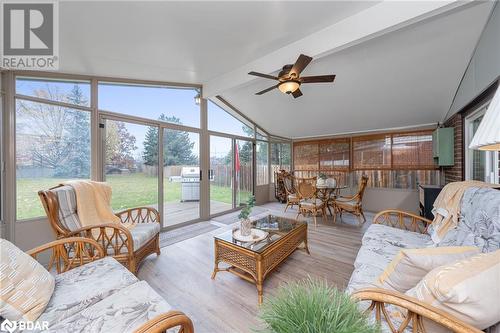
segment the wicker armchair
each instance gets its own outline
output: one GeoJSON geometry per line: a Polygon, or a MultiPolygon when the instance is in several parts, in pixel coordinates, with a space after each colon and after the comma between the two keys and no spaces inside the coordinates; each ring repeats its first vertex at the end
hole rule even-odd
{"type": "Polygon", "coordinates": [[[106,255],[112,256],[118,261],[127,267],[132,273],[136,274],[141,260],[152,253],[160,254],[159,242],[160,216],[156,209],[149,207],[140,207],[125,210],[114,214],[120,218],[122,224],[134,224],[134,228],[128,228],[122,225],[113,223],[81,227],[78,221],[78,215],[76,211],[76,199],[68,200],[71,195],[72,187],[60,185],[47,190],[38,192],[51,226],[57,239],[72,237],[86,237],[97,241],[104,250],[106,255]]]}
{"type": "Polygon", "coordinates": [[[311,178],[296,178],[297,186],[297,192],[300,198],[299,205],[299,210],[297,215],[297,219],[301,215],[305,216],[312,215],[314,220],[315,228],[317,225],[317,216],[320,212],[325,222],[326,220],[326,206],[322,199],[317,198],[316,177],[311,178]]]}
{"type": "Polygon", "coordinates": [[[362,201],[367,184],[368,180],[368,176],[363,175],[359,184],[358,190],[356,194],[352,196],[341,196],[332,198],[329,204],[333,207],[334,211],[333,218],[335,224],[337,212],[339,213],[341,218],[344,211],[355,215],[358,219],[360,225],[366,221],[363,211],[362,206],[362,201]]]}
{"type": "MultiPolygon", "coordinates": [[[[58,275],[59,274],[93,261],[103,258],[105,255],[103,248],[95,241],[91,239],[79,237],[70,237],[61,239],[42,245],[27,252],[30,255],[36,260],[39,253],[50,252],[50,259],[47,268],[50,272],[54,267],[58,275]]],[[[171,328],[179,328],[178,332],[187,333],[194,333],[194,328],[191,319],[181,312],[177,311],[169,311],[151,319],[138,328],[135,332],[146,333],[156,333],[165,332],[171,328]]]]}
{"type": "Polygon", "coordinates": [[[294,183],[296,181],[295,177],[291,174],[287,172],[283,177],[283,185],[285,190],[286,196],[286,206],[283,212],[286,212],[289,206],[293,208],[294,205],[299,205],[300,198],[295,188],[294,183]]]}
{"type": "Polygon", "coordinates": [[[396,333],[403,332],[410,324],[414,333],[426,333],[431,331],[426,330],[424,319],[429,320],[443,326],[452,331],[458,333],[481,333],[482,331],[471,326],[465,323],[444,311],[436,308],[426,303],[420,301],[414,298],[398,292],[379,288],[368,288],[361,289],[353,293],[352,297],[360,301],[371,301],[370,307],[367,310],[367,312],[375,311],[375,318],[379,323],[383,317],[392,333],[396,333]],[[395,324],[388,313],[385,306],[389,304],[395,305],[403,310],[407,310],[405,320],[399,325],[395,324]]]}

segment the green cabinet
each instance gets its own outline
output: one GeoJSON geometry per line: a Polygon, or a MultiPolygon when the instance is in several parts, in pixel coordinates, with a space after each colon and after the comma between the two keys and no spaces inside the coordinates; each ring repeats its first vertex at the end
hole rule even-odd
{"type": "Polygon", "coordinates": [[[434,160],[438,166],[454,166],[454,128],[437,128],[433,133],[433,154],[434,160]]]}

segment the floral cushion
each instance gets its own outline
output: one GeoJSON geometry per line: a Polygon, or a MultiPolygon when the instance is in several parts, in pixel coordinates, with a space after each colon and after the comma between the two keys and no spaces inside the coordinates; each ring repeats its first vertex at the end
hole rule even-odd
{"type": "Polygon", "coordinates": [[[155,222],[153,223],[138,223],[132,228],[130,230],[133,239],[134,251],[141,247],[154,237],[154,236],[160,232],[160,224],[155,222]]]}
{"type": "Polygon", "coordinates": [[[123,333],[134,332],[145,323],[163,313],[168,312],[171,308],[169,304],[161,297],[144,281],[140,281],[129,286],[107,297],[101,301],[88,307],[82,311],[53,325],[49,325],[49,330],[46,332],[55,333],[78,332],[100,333],[117,332],[123,333]]]}
{"type": "Polygon", "coordinates": [[[373,245],[377,244],[381,247],[389,244],[389,245],[401,248],[417,248],[428,247],[433,244],[429,235],[400,229],[380,224],[372,224],[366,231],[362,240],[362,245],[369,244],[373,245]]]}
{"type": "Polygon", "coordinates": [[[39,318],[40,321],[48,321],[50,326],[58,322],[75,314],[124,288],[138,281],[136,277],[122,265],[110,256],[105,258],[86,264],[55,276],[55,287],[54,292],[44,312],[39,318]]]}
{"type": "Polygon", "coordinates": [[[399,252],[401,248],[388,244],[384,244],[370,243],[371,244],[362,245],[358,253],[354,263],[354,267],[358,267],[362,265],[369,264],[369,265],[378,267],[383,270],[384,270],[387,266],[399,252]]]}
{"type": "Polygon", "coordinates": [[[480,248],[482,252],[492,252],[500,249],[500,190],[488,188],[469,188],[465,192],[461,202],[461,214],[459,222],[456,228],[449,231],[444,237],[438,246],[476,246],[480,248]]]}

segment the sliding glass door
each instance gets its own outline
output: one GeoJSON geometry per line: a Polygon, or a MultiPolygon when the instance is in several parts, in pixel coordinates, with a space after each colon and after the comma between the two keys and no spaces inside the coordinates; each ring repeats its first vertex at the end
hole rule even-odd
{"type": "Polygon", "coordinates": [[[163,172],[163,188],[164,216],[163,223],[164,227],[195,220],[200,218],[200,201],[201,197],[200,184],[199,143],[200,141],[199,134],[182,130],[163,128],[163,157],[164,161],[163,172]]]}
{"type": "Polygon", "coordinates": [[[158,208],[158,127],[139,124],[118,120],[105,119],[103,123],[105,132],[104,139],[104,179],[112,186],[112,207],[115,211],[142,206],[147,206],[158,208]]]}
{"type": "Polygon", "coordinates": [[[248,198],[253,194],[253,142],[245,140],[235,140],[235,176],[236,182],[235,186],[236,192],[236,207],[243,205],[247,202],[248,198]]]}
{"type": "Polygon", "coordinates": [[[210,188],[210,214],[213,215],[229,210],[233,208],[233,187],[234,183],[233,178],[233,140],[230,138],[211,135],[210,138],[210,170],[209,174],[210,188]]]}

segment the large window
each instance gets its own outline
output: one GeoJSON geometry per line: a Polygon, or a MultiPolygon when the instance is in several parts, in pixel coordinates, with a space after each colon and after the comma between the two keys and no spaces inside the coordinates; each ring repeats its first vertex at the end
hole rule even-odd
{"type": "Polygon", "coordinates": [[[113,83],[99,83],[98,89],[99,93],[98,101],[100,110],[110,111],[112,112],[168,122],[198,128],[200,127],[200,106],[196,103],[199,92],[195,89],[191,88],[175,88],[164,86],[138,85],[113,83]]]}
{"type": "Polygon", "coordinates": [[[480,108],[470,116],[465,119],[465,175],[467,180],[476,180],[500,184],[500,165],[498,152],[486,151],[469,149],[468,147],[481,122],[483,119],[487,106],[487,104],[480,108]]]}
{"type": "Polygon", "coordinates": [[[353,161],[352,168],[355,170],[378,169],[391,169],[391,135],[376,135],[378,136],[358,137],[352,139],[353,161]]]}
{"type": "MultiPolygon", "coordinates": [[[[272,142],[270,146],[271,146],[271,166],[273,174],[281,169],[289,171],[291,170],[291,163],[292,159],[291,154],[291,144],[289,143],[272,142]]],[[[273,181],[274,183],[274,178],[273,181]]]]}
{"type": "Polygon", "coordinates": [[[85,110],[89,103],[88,82],[47,81],[18,78],[16,83],[16,114],[16,216],[18,220],[43,216],[44,212],[37,194],[38,190],[47,189],[67,180],[77,178],[90,179],[91,158],[90,131],[90,110],[85,110]],[[47,102],[36,102],[23,98],[24,94],[47,102]],[[66,104],[75,105],[67,108],[66,104]]]}
{"type": "Polygon", "coordinates": [[[233,208],[233,187],[234,183],[233,172],[233,158],[232,139],[224,137],[210,135],[210,140],[210,214],[215,214],[220,213],[233,208]]]}
{"type": "Polygon", "coordinates": [[[298,142],[294,143],[294,161],[295,175],[299,177],[306,177],[317,176],[320,172],[335,178],[342,184],[356,186],[359,179],[363,173],[369,176],[369,186],[374,187],[401,188],[416,188],[417,184],[439,184],[439,171],[434,163],[432,153],[432,131],[419,131],[415,132],[392,133],[326,140],[298,142]]]}
{"type": "Polygon", "coordinates": [[[256,181],[257,185],[265,185],[269,183],[269,179],[268,156],[269,152],[268,149],[269,145],[268,142],[262,141],[257,141],[256,148],[256,163],[257,167],[256,174],[256,181]]]}
{"type": "Polygon", "coordinates": [[[148,206],[158,208],[158,128],[116,120],[105,120],[105,179],[111,186],[113,191],[112,198],[112,208],[116,211],[135,207],[148,206]]]}
{"type": "Polygon", "coordinates": [[[209,100],[207,105],[208,115],[208,129],[212,131],[246,137],[253,138],[254,136],[254,132],[253,128],[248,125],[223,109],[216,104],[209,100]]]}
{"type": "Polygon", "coordinates": [[[164,165],[163,169],[164,185],[163,189],[164,193],[164,218],[163,222],[164,226],[170,226],[200,218],[200,193],[199,140],[199,134],[197,133],[164,128],[163,131],[163,153],[164,165]]]}

